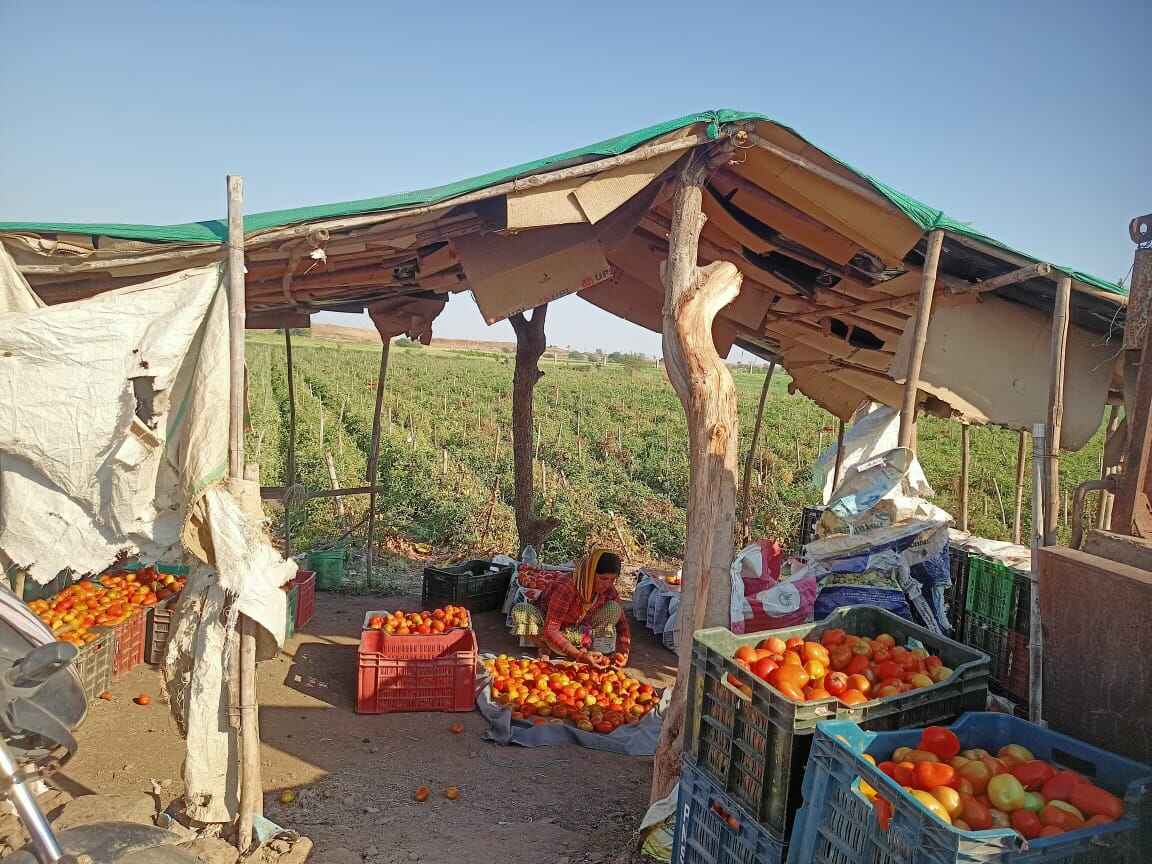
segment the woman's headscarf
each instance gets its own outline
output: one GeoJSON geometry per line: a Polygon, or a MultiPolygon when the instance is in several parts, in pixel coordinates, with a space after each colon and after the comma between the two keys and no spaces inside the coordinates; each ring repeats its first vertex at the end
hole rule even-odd
{"type": "Polygon", "coordinates": [[[580,596],[586,604],[591,602],[595,593],[596,569],[602,556],[611,552],[606,549],[598,548],[592,550],[579,560],[573,575],[573,582],[580,596]]]}

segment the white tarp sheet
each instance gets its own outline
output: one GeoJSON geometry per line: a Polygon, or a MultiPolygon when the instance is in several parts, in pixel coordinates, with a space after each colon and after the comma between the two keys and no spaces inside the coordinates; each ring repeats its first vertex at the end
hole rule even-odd
{"type": "Polygon", "coordinates": [[[229,358],[227,302],[220,265],[193,268],[71,303],[43,307],[0,244],[0,565],[27,570],[28,576],[44,585],[66,569],[78,574],[105,570],[123,552],[154,560],[178,561],[188,553],[198,559],[178,607],[164,667],[173,710],[188,742],[184,773],[189,814],[202,822],[230,822],[236,814],[236,732],[229,723],[229,703],[238,701],[225,685],[235,640],[228,637],[240,612],[262,625],[257,651],[267,657],[283,642],[287,600],[279,588],[297,569],[273,549],[264,533],[257,482],[226,481],[228,452],[229,358]]]}

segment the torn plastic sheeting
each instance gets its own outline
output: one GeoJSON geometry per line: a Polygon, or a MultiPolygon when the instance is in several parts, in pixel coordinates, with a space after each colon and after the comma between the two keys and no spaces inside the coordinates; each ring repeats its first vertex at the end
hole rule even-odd
{"type": "Polygon", "coordinates": [[[593,749],[633,756],[654,756],[664,714],[670,700],[671,688],[665,690],[656,709],[645,715],[639,722],[620,726],[609,734],[586,732],[566,723],[551,723],[534,725],[512,720],[510,708],[493,703],[487,676],[482,676],[476,699],[477,708],[490,725],[485,738],[500,744],[514,744],[526,747],[554,746],[573,743],[593,749]]]}
{"type": "MultiPolygon", "coordinates": [[[[185,519],[201,490],[224,475],[227,457],[227,424],[219,421],[228,400],[228,323],[219,265],[181,272],[71,303],[0,313],[0,394],[0,479],[0,550],[6,563],[26,569],[33,580],[45,585],[65,569],[78,573],[101,571],[125,551],[157,559],[173,557],[185,519]]],[[[13,296],[12,267],[0,267],[6,286],[0,296],[13,296]]]]}
{"type": "Polygon", "coordinates": [[[240,612],[261,626],[257,633],[257,659],[273,657],[284,640],[287,600],[280,587],[295,575],[296,563],[284,560],[268,542],[258,517],[241,503],[259,489],[253,482],[233,481],[231,491],[221,483],[206,490],[200,506],[211,542],[210,556],[216,568],[198,567],[190,575],[176,617],[165,660],[165,678],[173,710],[187,738],[184,778],[189,816],[203,822],[231,822],[237,812],[235,772],[238,761],[238,730],[232,727],[229,715],[230,694],[225,682],[236,640],[229,639],[240,612]],[[196,662],[201,658],[222,658],[221,662],[196,662]]]}

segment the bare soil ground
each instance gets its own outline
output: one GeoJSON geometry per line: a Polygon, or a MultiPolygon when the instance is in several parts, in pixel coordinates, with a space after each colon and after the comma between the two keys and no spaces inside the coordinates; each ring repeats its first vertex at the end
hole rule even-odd
{"type": "MultiPolygon", "coordinates": [[[[319,594],[314,620],[290,640],[283,655],[259,666],[266,816],[311,838],[316,845],[310,861],[377,864],[454,861],[462,855],[475,864],[509,864],[613,862],[627,857],[630,839],[646,807],[652,759],[637,759],[570,746],[532,749],[499,746],[482,740],[486,725],[478,713],[359,715],[354,712],[358,632],[365,610],[418,607],[413,597],[319,594]],[[280,792],[291,787],[299,797],[293,805],[280,804],[280,792]],[[413,792],[425,784],[433,793],[425,803],[416,803],[413,792]],[[447,786],[459,786],[460,800],[447,800],[442,793],[447,786]],[[448,726],[460,719],[465,733],[454,736],[448,726]]],[[[80,752],[55,781],[72,794],[151,791],[151,779],[159,780],[164,800],[181,794],[180,772],[184,748],[164,703],[159,673],[144,665],[114,682],[112,702],[97,700],[79,734],[80,752]],[[148,706],[134,705],[131,698],[145,692],[155,700],[148,706]]],[[[641,627],[634,627],[633,674],[664,686],[673,679],[675,658],[641,627]]],[[[498,612],[473,616],[482,652],[520,653],[498,612]]]]}

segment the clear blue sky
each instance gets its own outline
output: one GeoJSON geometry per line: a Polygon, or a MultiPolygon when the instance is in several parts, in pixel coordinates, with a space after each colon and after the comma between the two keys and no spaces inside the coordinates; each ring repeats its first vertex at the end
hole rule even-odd
{"type": "MultiPolygon", "coordinates": [[[[825,3],[457,3],[247,2],[151,3],[0,0],[0,219],[170,223],[222,216],[226,173],[243,174],[250,211],[352,199],[428,186],[549,154],[694,111],[726,106],[770,114],[862,169],[1022,249],[1114,280],[1125,276],[1133,258],[1126,222],[1152,209],[1152,112],[1149,108],[1147,39],[1152,23],[1148,0],[1098,2],[825,3]]],[[[569,297],[548,316],[550,343],[656,352],[659,338],[569,297]]],[[[486,328],[470,299],[454,300],[436,325],[438,336],[510,339],[508,325],[486,328]]]]}

